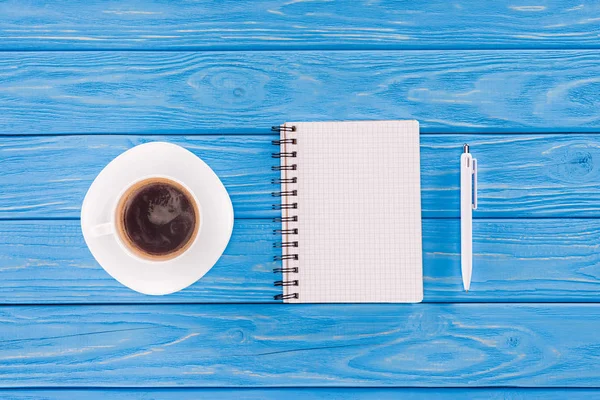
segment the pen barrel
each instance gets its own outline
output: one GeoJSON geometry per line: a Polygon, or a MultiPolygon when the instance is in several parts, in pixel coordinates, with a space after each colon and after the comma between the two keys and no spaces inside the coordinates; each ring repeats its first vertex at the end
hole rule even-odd
{"type": "Polygon", "coordinates": [[[461,269],[464,288],[468,290],[470,284],[472,269],[472,235],[473,185],[473,160],[471,154],[467,153],[463,153],[461,157],[460,176],[460,195],[461,225],[461,269]]]}

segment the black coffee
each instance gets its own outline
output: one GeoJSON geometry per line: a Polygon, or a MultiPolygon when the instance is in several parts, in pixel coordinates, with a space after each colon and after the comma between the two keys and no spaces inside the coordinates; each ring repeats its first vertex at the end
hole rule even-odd
{"type": "Polygon", "coordinates": [[[171,258],[185,251],[196,235],[199,219],[195,203],[185,188],[175,182],[164,178],[152,178],[137,184],[124,196],[118,209],[121,221],[120,232],[131,249],[140,255],[147,258],[166,259],[171,258]]]}

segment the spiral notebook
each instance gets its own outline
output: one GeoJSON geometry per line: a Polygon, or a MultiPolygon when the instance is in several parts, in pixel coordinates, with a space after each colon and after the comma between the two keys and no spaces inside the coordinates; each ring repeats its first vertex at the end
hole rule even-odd
{"type": "Polygon", "coordinates": [[[281,163],[273,168],[282,174],[273,183],[280,185],[280,190],[272,194],[282,199],[274,207],[281,210],[281,228],[274,232],[282,238],[274,245],[282,251],[274,258],[282,264],[274,271],[283,277],[274,283],[283,290],[275,298],[291,303],[421,302],[423,297],[420,175],[419,126],[417,121],[361,121],[357,122],[291,122],[272,128],[280,133],[280,139],[273,142],[281,149],[272,156],[279,159],[281,163]]]}

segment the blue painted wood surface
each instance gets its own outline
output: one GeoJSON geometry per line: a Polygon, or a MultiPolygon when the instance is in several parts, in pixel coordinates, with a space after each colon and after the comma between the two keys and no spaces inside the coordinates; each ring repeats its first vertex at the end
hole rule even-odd
{"type": "MultiPolygon", "coordinates": [[[[272,282],[278,277],[270,271],[278,265],[271,261],[277,250],[272,248],[274,223],[263,219],[237,219],[232,239],[222,258],[203,279],[179,293],[162,297],[144,296],[125,288],[103,271],[87,250],[77,221],[4,221],[0,226],[0,289],[0,304],[84,303],[258,303],[273,302],[273,296],[278,293],[272,282]]],[[[600,239],[600,219],[476,219],[474,225],[474,261],[477,266],[473,274],[473,289],[468,293],[461,291],[459,219],[425,219],[423,225],[424,302],[599,302],[598,289],[600,285],[600,255],[597,250],[600,239]]]]}
{"type": "Polygon", "coordinates": [[[600,323],[600,306],[593,304],[452,304],[308,305],[290,306],[279,304],[237,305],[166,305],[2,307],[0,317],[7,328],[0,332],[1,386],[191,386],[276,386],[326,386],[481,387],[500,386],[595,387],[600,377],[597,328],[600,323]]]}
{"type": "MultiPolygon", "coordinates": [[[[277,137],[270,135],[198,135],[192,136],[74,135],[68,136],[4,137],[0,149],[0,218],[78,218],[82,201],[91,182],[107,163],[122,152],[136,145],[154,140],[169,141],[184,146],[205,160],[217,173],[230,193],[238,218],[265,218],[277,216],[276,211],[271,210],[273,186],[269,182],[278,175],[270,167],[274,164],[270,154],[276,150],[270,142],[277,137]],[[60,170],[47,168],[53,163],[60,165],[60,170]],[[33,189],[39,196],[30,196],[33,189]]],[[[576,217],[600,217],[600,136],[572,133],[567,134],[475,135],[421,135],[422,208],[424,218],[459,218],[459,170],[448,167],[455,164],[462,150],[462,144],[467,140],[476,151],[480,161],[479,208],[473,218],[576,217]]]]}
{"type": "Polygon", "coordinates": [[[463,50],[444,51],[416,50],[412,51],[271,51],[133,52],[129,51],[41,52],[4,52],[0,61],[0,80],[4,84],[0,93],[0,132],[9,134],[146,133],[188,134],[233,132],[264,133],[270,126],[287,120],[378,119],[419,119],[423,132],[588,132],[600,131],[600,117],[597,112],[600,68],[600,52],[593,50],[463,50]]]}
{"type": "Polygon", "coordinates": [[[438,49],[557,48],[598,48],[600,40],[596,33],[600,27],[600,8],[597,2],[590,0],[496,1],[492,2],[478,1],[411,0],[353,1],[352,6],[329,1],[247,0],[227,2],[226,7],[216,3],[192,1],[180,2],[126,0],[108,3],[100,0],[78,2],[42,0],[34,3],[11,0],[0,3],[0,50],[54,50],[129,49],[151,50],[194,49],[272,50],[285,49],[359,49],[363,48],[396,49],[431,48],[438,49]]]}
{"type": "Polygon", "coordinates": [[[600,328],[598,246],[600,239],[599,143],[600,6],[593,1],[483,2],[408,1],[350,2],[261,0],[220,3],[151,1],[21,2],[0,2],[0,397],[5,398],[346,398],[595,398],[600,388],[597,333],[600,328]],[[418,118],[422,128],[421,144],[425,305],[285,306],[273,304],[272,241],[270,126],[287,120],[392,119],[418,118]],[[78,226],[80,203],[92,179],[111,158],[132,146],[152,140],[167,140],[187,147],[211,164],[231,194],[236,213],[235,233],[225,255],[204,279],[181,293],[161,298],[141,296],[120,286],[97,265],[84,245],[78,226]],[[474,216],[475,268],[471,293],[460,291],[457,162],[462,142],[469,142],[480,161],[480,208],[474,216]]]}
{"type": "Polygon", "coordinates": [[[454,399],[459,398],[477,400],[520,400],[524,399],[563,400],[567,398],[574,400],[588,400],[597,397],[600,393],[598,389],[565,389],[507,388],[466,389],[448,388],[442,389],[420,388],[334,388],[277,388],[265,389],[253,388],[235,389],[225,388],[217,389],[213,388],[199,389],[177,388],[162,389],[158,388],[104,388],[102,389],[72,389],[68,390],[54,389],[0,390],[0,396],[6,400],[70,400],[74,399],[133,400],[161,399],[170,400],[225,399],[248,400],[279,400],[283,399],[296,400],[313,400],[317,399],[342,400],[352,399],[383,400],[420,400],[425,398],[446,399],[454,399]]]}

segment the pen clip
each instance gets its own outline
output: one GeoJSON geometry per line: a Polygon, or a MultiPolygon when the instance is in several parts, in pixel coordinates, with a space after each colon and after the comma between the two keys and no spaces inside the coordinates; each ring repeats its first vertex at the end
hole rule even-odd
{"type": "Polygon", "coordinates": [[[474,158],[472,159],[473,175],[473,200],[472,209],[475,210],[477,209],[477,168],[478,164],[476,159],[474,158]]]}

